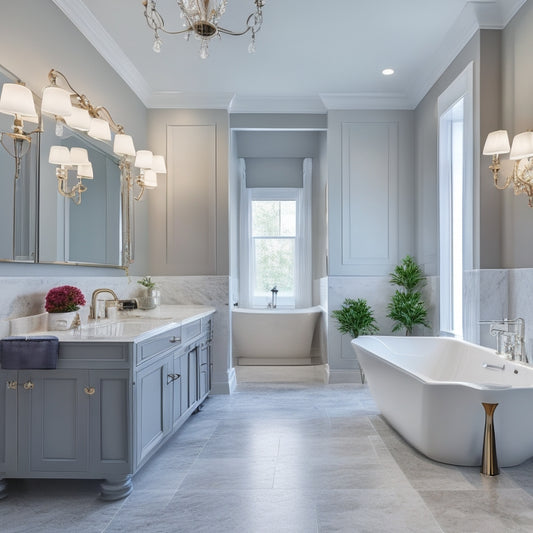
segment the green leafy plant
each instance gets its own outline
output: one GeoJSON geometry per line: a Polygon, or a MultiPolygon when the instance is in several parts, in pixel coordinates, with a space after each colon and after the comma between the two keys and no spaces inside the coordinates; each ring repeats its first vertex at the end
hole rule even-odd
{"type": "Polygon", "coordinates": [[[390,302],[387,307],[389,312],[387,317],[394,321],[393,332],[395,332],[405,328],[406,335],[412,335],[414,327],[417,325],[429,326],[427,318],[428,310],[423,300],[421,292],[418,289],[424,286],[426,282],[426,278],[421,267],[415,261],[411,256],[407,255],[400,264],[395,267],[394,271],[391,275],[390,283],[401,287],[395,291],[390,302]]]}
{"type": "Polygon", "coordinates": [[[156,283],[152,281],[151,276],[145,276],[144,278],[136,282],[139,284],[143,286],[148,289],[152,289],[155,287],[156,283]]]}
{"type": "Polygon", "coordinates": [[[336,319],[338,323],[338,330],[343,334],[349,333],[355,339],[360,335],[370,335],[378,332],[379,330],[371,308],[365,299],[357,299],[357,300],[346,298],[343,303],[341,309],[332,311],[332,317],[336,319]]]}

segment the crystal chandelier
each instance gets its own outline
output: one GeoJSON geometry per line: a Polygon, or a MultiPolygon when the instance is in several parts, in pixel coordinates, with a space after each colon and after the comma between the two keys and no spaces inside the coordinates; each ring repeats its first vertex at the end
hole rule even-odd
{"type": "Polygon", "coordinates": [[[148,25],[154,32],[154,38],[153,51],[159,53],[162,45],[159,32],[175,35],[184,34],[187,41],[192,35],[200,41],[200,56],[203,60],[208,57],[208,51],[209,41],[214,37],[223,34],[238,36],[251,32],[251,41],[248,49],[249,53],[255,53],[255,38],[263,23],[262,11],[264,0],[254,0],[256,8],[248,17],[246,21],[246,28],[238,33],[219,26],[219,20],[226,10],[228,0],[176,0],[180,11],[180,16],[184,29],[175,31],[166,31],[163,18],[157,9],[156,0],[143,0],[144,14],[148,25]]]}

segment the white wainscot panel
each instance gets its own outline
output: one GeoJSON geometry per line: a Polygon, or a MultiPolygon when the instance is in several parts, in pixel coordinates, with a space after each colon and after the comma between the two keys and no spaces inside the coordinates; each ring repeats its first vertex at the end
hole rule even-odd
{"type": "Polygon", "coordinates": [[[167,127],[168,174],[167,179],[167,227],[166,252],[167,264],[174,265],[177,275],[207,275],[216,274],[216,124],[205,125],[172,125],[167,127]]]}
{"type": "Polygon", "coordinates": [[[361,275],[387,275],[398,259],[398,122],[388,123],[342,123],[342,263],[339,270],[344,274],[361,275]]]}

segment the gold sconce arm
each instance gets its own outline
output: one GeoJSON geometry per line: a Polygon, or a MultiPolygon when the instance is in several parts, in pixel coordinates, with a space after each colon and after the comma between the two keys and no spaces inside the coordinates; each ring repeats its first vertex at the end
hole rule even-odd
{"type": "Polygon", "coordinates": [[[114,121],[108,109],[103,106],[93,106],[87,96],[78,92],[71,84],[63,73],[55,69],[51,69],[48,75],[48,78],[51,86],[57,86],[58,82],[58,77],[61,79],[71,92],[71,99],[73,97],[77,106],[88,111],[91,117],[96,118],[100,118],[106,121],[115,133],[124,133],[124,127],[114,121]]]}
{"type": "MultiPolygon", "coordinates": [[[[499,184],[500,172],[501,167],[498,153],[492,156],[492,164],[488,167],[492,171],[494,184],[497,189],[502,190],[506,189],[510,185],[513,178],[513,175],[508,176],[504,184],[502,185],[499,184]]],[[[515,167],[516,169],[516,164],[515,167]]]]}

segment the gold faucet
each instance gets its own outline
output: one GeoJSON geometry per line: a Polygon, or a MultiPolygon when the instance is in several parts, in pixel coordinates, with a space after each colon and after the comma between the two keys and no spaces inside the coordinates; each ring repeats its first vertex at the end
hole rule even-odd
{"type": "Polygon", "coordinates": [[[106,293],[110,293],[113,298],[115,302],[118,302],[118,298],[116,294],[113,290],[105,288],[100,288],[93,291],[91,299],[91,304],[90,309],[89,318],[93,319],[97,318],[96,315],[96,298],[99,294],[106,293]]]}

